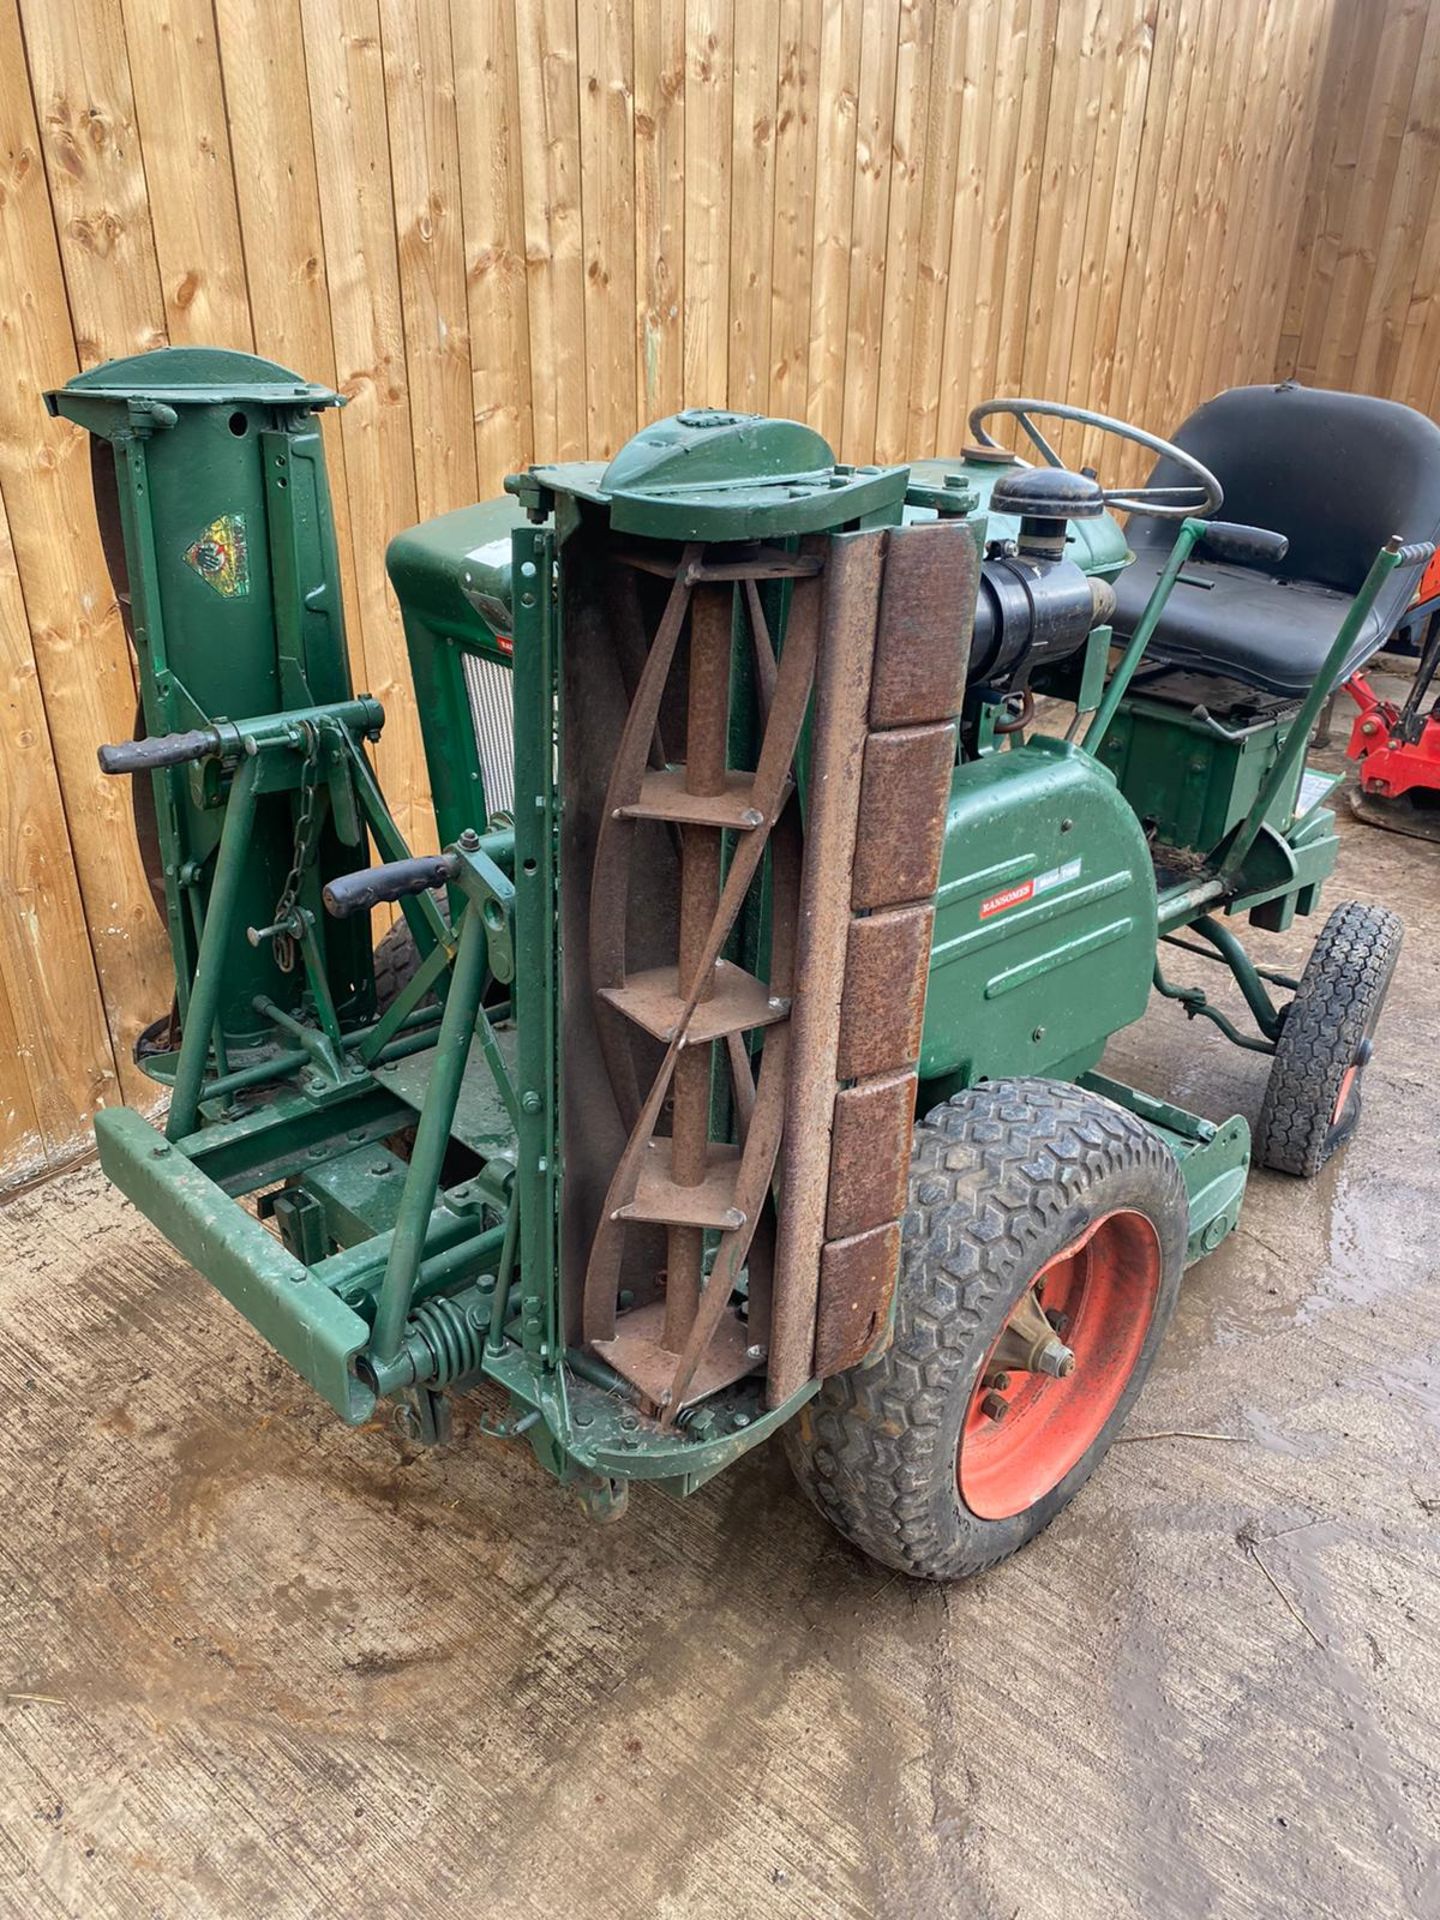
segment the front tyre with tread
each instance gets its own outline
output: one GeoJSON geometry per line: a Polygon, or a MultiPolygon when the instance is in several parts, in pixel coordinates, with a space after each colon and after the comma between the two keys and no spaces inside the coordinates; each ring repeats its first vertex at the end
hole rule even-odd
{"type": "Polygon", "coordinates": [[[871,1557],[916,1577],[947,1581],[977,1573],[1029,1542],[1079,1490],[1118,1432],[1159,1348],[1183,1272],[1188,1225],[1187,1195],[1178,1162],[1156,1133],[1112,1102],[1068,1083],[1012,1078],[982,1083],[936,1108],[916,1124],[893,1340],[877,1360],[830,1379],[785,1429],[790,1460],[804,1492],[839,1531],[871,1557]],[[1038,1275],[1046,1299],[1063,1302],[1074,1314],[1047,1313],[1074,1351],[1074,1371],[1064,1379],[996,1371],[1016,1320],[1032,1302],[1038,1275]],[[996,1381],[1005,1384],[1007,1424],[991,1436],[979,1411],[996,1381]]]}

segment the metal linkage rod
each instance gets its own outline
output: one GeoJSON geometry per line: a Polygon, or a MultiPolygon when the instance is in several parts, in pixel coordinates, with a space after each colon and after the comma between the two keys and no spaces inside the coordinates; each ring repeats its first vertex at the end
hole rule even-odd
{"type": "Polygon", "coordinates": [[[408,1319],[417,1276],[424,1255],[427,1225],[432,1212],[486,978],[486,933],[479,909],[471,904],[464,915],[450,989],[435,1047],[435,1058],[420,1118],[376,1311],[370,1351],[381,1366],[396,1358],[408,1319]]]}
{"type": "Polygon", "coordinates": [[[257,757],[243,758],[233,780],[220,841],[202,938],[196,963],[166,1129],[168,1140],[181,1139],[195,1130],[201,1089],[209,1058],[212,1032],[218,1015],[226,955],[232,938],[239,892],[244,879],[255,819],[260,761],[257,757]]]}
{"type": "Polygon", "coordinates": [[[1098,754],[1121,701],[1152,638],[1179,574],[1204,531],[1205,522],[1189,517],[1184,523],[1119,664],[1112,674],[1083,741],[1085,751],[1093,757],[1098,754]]]}

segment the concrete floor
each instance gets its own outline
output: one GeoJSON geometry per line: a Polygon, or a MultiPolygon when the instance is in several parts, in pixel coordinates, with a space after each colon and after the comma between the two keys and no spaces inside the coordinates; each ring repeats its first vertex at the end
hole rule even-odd
{"type": "MultiPolygon", "coordinates": [[[[640,1493],[621,1526],[592,1530],[518,1445],[482,1440],[473,1403],[443,1457],[401,1451],[384,1430],[348,1433],[89,1167],[0,1209],[0,1461],[8,1494],[0,1542],[0,1911],[6,1916],[376,1917],[439,1908],[479,1916],[1043,1916],[1387,1916],[1440,1914],[1440,1378],[1435,1327],[1440,1168],[1435,1152],[1440,849],[1346,823],[1341,873],[1328,894],[1393,903],[1410,925],[1357,1140],[1313,1186],[1256,1175],[1240,1233],[1191,1274],[1166,1346],[1126,1437],[1071,1508],[1030,1550],[968,1587],[933,1591],[868,1565],[800,1503],[773,1446],[680,1506],[640,1493]]],[[[1265,1064],[1162,1006],[1112,1050],[1110,1067],[1216,1118],[1257,1109],[1265,1064]]],[[[1299,969],[1305,929],[1265,948],[1299,969]]]]}

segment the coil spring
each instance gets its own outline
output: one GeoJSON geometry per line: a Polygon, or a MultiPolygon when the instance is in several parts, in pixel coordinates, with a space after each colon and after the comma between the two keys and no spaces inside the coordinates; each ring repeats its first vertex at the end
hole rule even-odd
{"type": "Polygon", "coordinates": [[[407,1344],[422,1342],[433,1362],[433,1371],[427,1370],[425,1376],[428,1385],[441,1388],[462,1375],[479,1369],[488,1328],[488,1309],[481,1300],[473,1297],[467,1301],[438,1296],[420,1305],[412,1316],[407,1344]]]}

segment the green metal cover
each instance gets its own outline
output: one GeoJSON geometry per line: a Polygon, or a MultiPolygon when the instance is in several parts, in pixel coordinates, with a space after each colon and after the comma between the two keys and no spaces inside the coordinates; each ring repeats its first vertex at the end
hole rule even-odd
{"type": "MultiPolygon", "coordinates": [[[[1291,718],[1268,719],[1249,727],[1226,728],[1202,711],[1132,691],[1119,708],[1100,749],[1100,760],[1115,773],[1122,793],[1137,813],[1154,827],[1157,840],[1164,846],[1209,853],[1244,819],[1286,740],[1291,718]]],[[[1303,769],[1298,762],[1272,815],[1272,823],[1282,833],[1292,822],[1303,769]]]]}
{"type": "Polygon", "coordinates": [[[1095,1062],[1110,1035],[1141,1016],[1148,998],[1156,937],[1155,885],[1148,847],[1134,813],[1105,773],[1077,748],[1041,735],[1020,748],[996,752],[959,766],[954,776],[938,898],[920,1066],[925,1098],[941,1097],[980,1078],[1019,1073],[1071,1077],[1095,1062]]]}
{"type": "Polygon", "coordinates": [[[796,422],[714,409],[691,409],[659,422],[637,434],[608,464],[582,463],[536,467],[514,484],[523,497],[558,493],[607,508],[611,529],[657,539],[727,541],[790,536],[858,523],[899,523],[909,476],[909,467],[850,467],[837,463],[828,443],[815,431],[796,422]]]}

